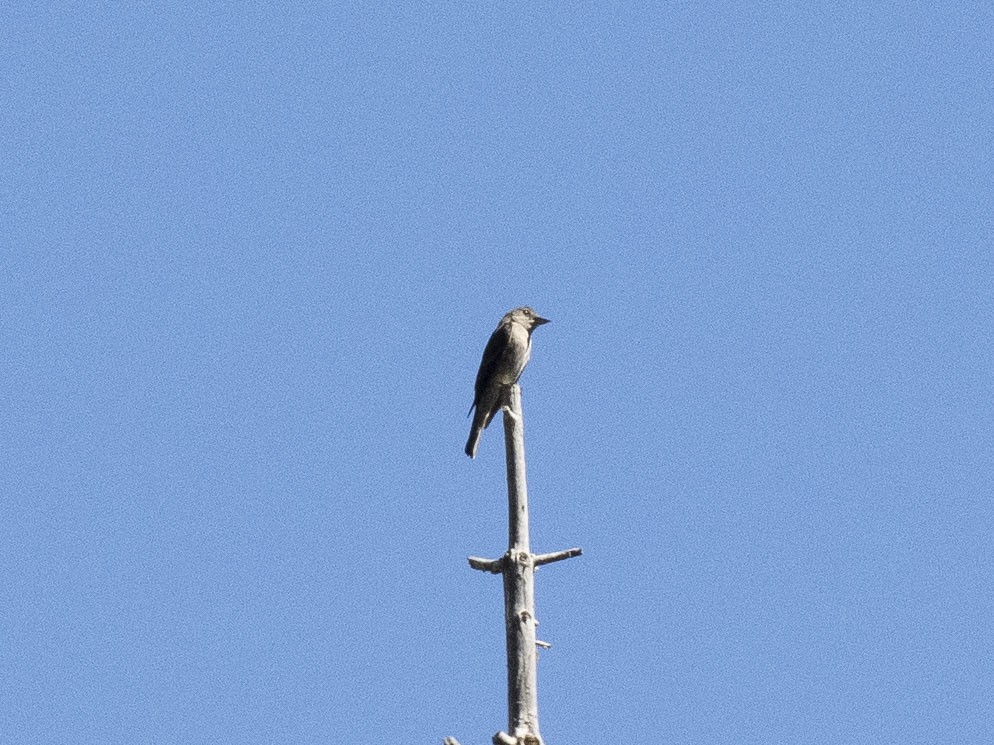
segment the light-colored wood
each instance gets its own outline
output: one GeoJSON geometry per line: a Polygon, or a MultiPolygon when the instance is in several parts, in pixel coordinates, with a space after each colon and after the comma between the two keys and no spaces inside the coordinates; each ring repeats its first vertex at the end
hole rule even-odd
{"type": "Polygon", "coordinates": [[[533,556],[533,562],[536,567],[546,564],[582,555],[582,549],[577,547],[561,551],[543,554],[537,554],[533,556]]]}
{"type": "Polygon", "coordinates": [[[482,571],[486,571],[494,574],[498,574],[502,573],[504,565],[504,557],[494,560],[477,557],[469,557],[468,562],[472,568],[482,571]]]}
{"type": "Polygon", "coordinates": [[[504,417],[509,523],[508,525],[508,551],[499,559],[469,557],[469,564],[474,569],[503,575],[505,606],[505,631],[507,660],[508,732],[497,732],[492,739],[493,745],[544,745],[539,732],[537,694],[537,645],[548,649],[548,643],[537,641],[534,593],[534,573],[537,566],[581,555],[580,548],[535,555],[530,552],[528,501],[525,464],[524,431],[520,387],[515,383],[506,390],[504,417]]]}
{"type": "Polygon", "coordinates": [[[508,676],[508,733],[519,739],[527,735],[540,739],[538,718],[536,628],[534,593],[534,565],[530,550],[528,501],[524,444],[524,430],[520,387],[516,384],[509,388],[504,415],[509,525],[508,529],[509,545],[503,570],[508,676]]]}

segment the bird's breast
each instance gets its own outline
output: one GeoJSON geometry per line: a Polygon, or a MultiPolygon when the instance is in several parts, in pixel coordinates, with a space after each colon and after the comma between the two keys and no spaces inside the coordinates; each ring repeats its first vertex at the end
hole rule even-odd
{"type": "Polygon", "coordinates": [[[501,367],[501,383],[508,385],[515,383],[520,376],[529,360],[531,351],[530,333],[524,328],[516,324],[512,326],[501,367]]]}

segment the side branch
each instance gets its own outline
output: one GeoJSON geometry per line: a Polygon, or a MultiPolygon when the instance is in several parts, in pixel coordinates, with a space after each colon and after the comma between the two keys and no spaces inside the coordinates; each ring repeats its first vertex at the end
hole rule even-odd
{"type": "Polygon", "coordinates": [[[468,562],[473,569],[498,574],[502,573],[505,565],[505,556],[495,560],[476,557],[468,557],[468,562]]]}
{"type": "Polygon", "coordinates": [[[533,562],[536,567],[542,565],[575,557],[582,555],[582,548],[576,547],[571,549],[543,554],[537,554],[533,556],[533,562]]]}

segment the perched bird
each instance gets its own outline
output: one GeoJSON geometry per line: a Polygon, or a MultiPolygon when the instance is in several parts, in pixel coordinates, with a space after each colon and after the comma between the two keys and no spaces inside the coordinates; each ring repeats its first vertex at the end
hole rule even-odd
{"type": "Polygon", "coordinates": [[[505,389],[517,382],[530,358],[531,350],[531,335],[535,328],[550,321],[539,316],[530,307],[519,307],[504,315],[488,342],[485,348],[475,383],[475,396],[470,412],[475,408],[471,430],[464,450],[470,458],[475,458],[481,433],[490,423],[502,405],[505,389]]]}

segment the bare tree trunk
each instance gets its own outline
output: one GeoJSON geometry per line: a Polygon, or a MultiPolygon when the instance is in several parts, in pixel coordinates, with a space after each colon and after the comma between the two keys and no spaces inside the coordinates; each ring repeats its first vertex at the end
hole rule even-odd
{"type": "Polygon", "coordinates": [[[537,640],[534,595],[534,571],[537,566],[580,555],[579,547],[547,554],[534,555],[530,552],[529,525],[524,443],[524,431],[520,387],[516,384],[508,388],[504,415],[509,523],[508,528],[508,551],[497,561],[470,556],[469,563],[474,569],[503,574],[507,663],[508,715],[508,732],[498,732],[492,738],[494,745],[544,745],[539,733],[537,691],[537,645],[550,646],[537,640]]]}
{"type": "Polygon", "coordinates": [[[524,444],[524,428],[519,385],[513,385],[509,390],[508,405],[504,410],[504,421],[509,519],[509,543],[503,566],[508,684],[508,732],[520,741],[529,742],[528,735],[541,744],[538,720],[536,627],[534,593],[534,565],[530,552],[529,521],[524,444]]]}

